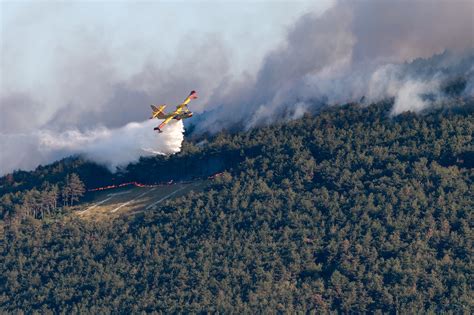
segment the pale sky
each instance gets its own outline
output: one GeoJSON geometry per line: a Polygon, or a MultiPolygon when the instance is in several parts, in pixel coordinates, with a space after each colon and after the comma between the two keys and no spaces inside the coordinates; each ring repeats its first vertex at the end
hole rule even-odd
{"type": "MultiPolygon", "coordinates": [[[[62,85],[64,71],[69,71],[67,64],[85,62],[105,58],[114,75],[124,80],[141,71],[148,62],[166,68],[178,62],[177,58],[183,50],[190,54],[199,41],[216,41],[216,45],[222,45],[229,62],[230,75],[239,75],[243,72],[254,73],[266,53],[284,43],[287,28],[306,12],[323,12],[332,1],[218,1],[181,1],[177,2],[145,1],[1,1],[1,96],[11,93],[26,93],[40,103],[50,103],[55,109],[62,106],[60,98],[65,95],[51,90],[62,85]]],[[[194,55],[196,64],[206,56],[206,51],[200,50],[194,55]]],[[[74,72],[67,75],[74,76],[74,72]]],[[[87,80],[87,76],[80,79],[87,80]]]]}

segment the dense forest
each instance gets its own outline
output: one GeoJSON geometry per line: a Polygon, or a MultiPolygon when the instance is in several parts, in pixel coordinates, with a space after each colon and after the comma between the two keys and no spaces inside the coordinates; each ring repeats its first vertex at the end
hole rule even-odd
{"type": "Polygon", "coordinates": [[[463,106],[435,109],[421,115],[408,113],[390,118],[391,100],[365,107],[354,104],[329,108],[293,121],[236,133],[221,132],[207,141],[185,141],[182,153],[169,157],[147,158],[114,174],[101,167],[75,157],[44,166],[32,172],[15,172],[0,179],[2,227],[0,277],[0,311],[5,312],[81,312],[85,313],[192,312],[272,313],[276,312],[413,313],[420,312],[470,314],[474,309],[473,271],[474,147],[474,108],[472,100],[459,100],[463,106]],[[70,213],[71,205],[88,196],[71,192],[106,183],[122,181],[160,182],[175,174],[176,179],[208,176],[211,172],[226,170],[205,191],[166,201],[155,210],[106,222],[83,221],[70,213]],[[24,201],[34,192],[56,194],[56,215],[31,213],[24,201]]]}

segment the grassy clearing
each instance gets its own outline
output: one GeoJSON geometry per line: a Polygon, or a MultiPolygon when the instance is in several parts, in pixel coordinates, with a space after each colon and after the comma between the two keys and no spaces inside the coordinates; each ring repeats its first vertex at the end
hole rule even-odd
{"type": "Polygon", "coordinates": [[[91,201],[82,205],[82,210],[76,212],[81,218],[98,220],[105,219],[119,215],[124,214],[136,213],[152,209],[158,206],[162,202],[168,199],[179,197],[185,195],[191,191],[199,191],[203,189],[208,185],[208,181],[197,181],[190,183],[180,183],[169,185],[162,185],[154,187],[126,187],[104,191],[96,192],[91,196],[91,201]]]}

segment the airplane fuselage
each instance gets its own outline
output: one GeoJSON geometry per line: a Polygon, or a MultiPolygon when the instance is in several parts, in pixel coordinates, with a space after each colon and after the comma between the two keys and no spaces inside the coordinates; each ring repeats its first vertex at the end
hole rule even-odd
{"type": "Polygon", "coordinates": [[[186,113],[182,113],[177,115],[172,119],[179,120],[189,118],[193,116],[193,113],[191,112],[184,112],[186,113]]]}

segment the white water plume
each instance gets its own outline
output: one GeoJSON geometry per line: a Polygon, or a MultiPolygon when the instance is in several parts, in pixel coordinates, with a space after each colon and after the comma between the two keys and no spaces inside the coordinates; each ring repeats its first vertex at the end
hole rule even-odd
{"type": "Polygon", "coordinates": [[[174,154],[180,151],[184,135],[184,127],[182,121],[172,121],[164,127],[162,133],[158,133],[152,129],[160,122],[156,120],[148,120],[140,123],[133,122],[116,129],[101,128],[83,132],[76,130],[70,130],[60,133],[49,130],[42,130],[38,132],[29,134],[2,135],[2,142],[10,142],[15,150],[4,151],[1,155],[0,172],[4,173],[16,169],[30,169],[39,164],[73,155],[79,155],[106,166],[113,171],[119,166],[123,166],[138,161],[140,157],[174,154]],[[25,156],[24,151],[31,151],[31,146],[37,144],[34,154],[25,156]],[[2,169],[6,166],[13,166],[9,169],[2,169]]]}

